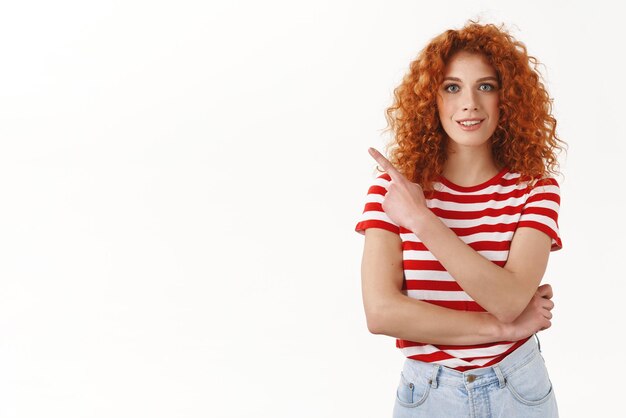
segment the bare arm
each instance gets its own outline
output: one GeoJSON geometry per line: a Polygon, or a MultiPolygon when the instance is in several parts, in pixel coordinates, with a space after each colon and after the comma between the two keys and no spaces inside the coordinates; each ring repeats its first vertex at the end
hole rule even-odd
{"type": "Polygon", "coordinates": [[[498,321],[491,313],[459,311],[445,308],[408,297],[402,293],[403,274],[402,263],[402,246],[400,236],[380,228],[368,228],[365,233],[365,243],[362,264],[362,289],[364,306],[369,330],[373,333],[387,335],[405,340],[436,344],[467,345],[501,341],[514,341],[531,335],[539,330],[550,327],[551,310],[553,305],[549,299],[552,295],[550,289],[546,287],[544,292],[535,294],[527,308],[514,323],[506,324],[498,321]]]}

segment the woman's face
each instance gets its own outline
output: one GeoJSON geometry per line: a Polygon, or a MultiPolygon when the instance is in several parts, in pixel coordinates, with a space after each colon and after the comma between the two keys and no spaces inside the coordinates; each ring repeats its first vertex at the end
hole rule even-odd
{"type": "Polygon", "coordinates": [[[444,79],[438,91],[437,100],[438,114],[443,127],[449,138],[449,145],[459,147],[467,146],[471,147],[490,146],[489,140],[497,127],[499,116],[498,80],[496,72],[483,55],[464,51],[459,51],[450,58],[444,70],[444,79]]]}

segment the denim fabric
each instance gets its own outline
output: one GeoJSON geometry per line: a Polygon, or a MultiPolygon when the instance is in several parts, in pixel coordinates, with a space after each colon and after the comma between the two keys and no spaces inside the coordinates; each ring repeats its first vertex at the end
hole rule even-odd
{"type": "Polygon", "coordinates": [[[536,342],[533,337],[496,365],[461,372],[435,364],[406,359],[400,376],[393,413],[394,418],[418,417],[483,418],[502,417],[510,418],[518,417],[529,418],[536,417],[547,418],[558,417],[558,410],[554,391],[540,349],[538,337],[536,342]]]}

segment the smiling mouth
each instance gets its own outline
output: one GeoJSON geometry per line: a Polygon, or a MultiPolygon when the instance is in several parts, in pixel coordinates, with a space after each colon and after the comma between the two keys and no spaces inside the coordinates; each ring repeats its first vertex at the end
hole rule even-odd
{"type": "Polygon", "coordinates": [[[470,127],[479,125],[485,120],[483,119],[479,120],[471,120],[461,121],[457,121],[457,123],[464,127],[470,127]]]}
{"type": "Polygon", "coordinates": [[[486,119],[481,119],[479,121],[478,119],[474,120],[456,121],[462,131],[475,131],[481,128],[482,126],[482,122],[486,119]]]}

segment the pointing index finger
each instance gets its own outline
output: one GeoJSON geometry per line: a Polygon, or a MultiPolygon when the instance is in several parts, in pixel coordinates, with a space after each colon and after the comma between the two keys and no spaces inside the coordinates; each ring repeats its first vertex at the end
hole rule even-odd
{"type": "Polygon", "coordinates": [[[393,181],[399,181],[404,177],[391,163],[387,158],[382,155],[379,151],[374,148],[369,147],[368,152],[377,162],[390,176],[393,181]]]}

